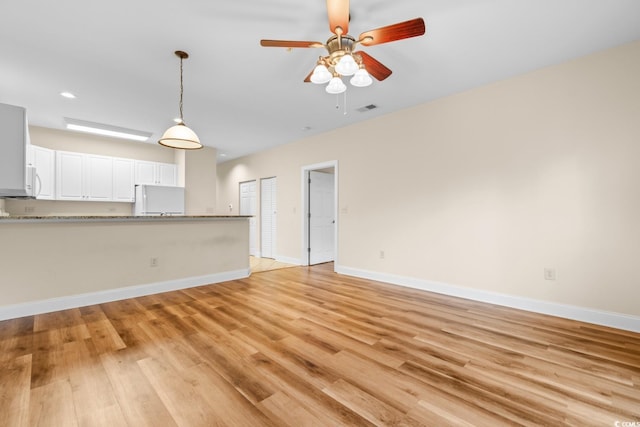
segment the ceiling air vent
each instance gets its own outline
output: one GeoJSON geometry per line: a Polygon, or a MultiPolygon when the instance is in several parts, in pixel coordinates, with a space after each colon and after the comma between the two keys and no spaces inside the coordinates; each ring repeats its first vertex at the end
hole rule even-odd
{"type": "Polygon", "coordinates": [[[377,106],[373,104],[370,104],[363,107],[356,109],[356,111],[361,112],[365,112],[378,108],[377,106]]]}

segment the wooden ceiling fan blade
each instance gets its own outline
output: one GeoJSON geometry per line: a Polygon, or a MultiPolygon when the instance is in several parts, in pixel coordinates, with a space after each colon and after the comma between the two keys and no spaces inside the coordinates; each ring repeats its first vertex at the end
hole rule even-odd
{"type": "Polygon", "coordinates": [[[313,48],[324,47],[324,44],[316,41],[298,41],[276,40],[266,40],[264,39],[260,41],[260,45],[264,47],[273,47],[296,48],[313,48]]]}
{"type": "Polygon", "coordinates": [[[362,51],[358,51],[353,53],[361,56],[362,60],[368,73],[379,81],[381,81],[385,79],[391,75],[392,71],[384,65],[371,56],[366,53],[362,51]]]}
{"type": "Polygon", "coordinates": [[[304,80],[305,83],[311,82],[311,76],[313,75],[315,68],[314,66],[314,69],[308,74],[304,80]]]}
{"type": "Polygon", "coordinates": [[[391,25],[368,31],[361,34],[359,38],[361,45],[370,46],[423,35],[425,34],[425,24],[423,18],[417,18],[415,19],[391,25]]]}
{"type": "Polygon", "coordinates": [[[349,8],[349,0],[327,0],[327,7],[330,31],[336,34],[348,34],[349,16],[350,13],[349,8]],[[339,27],[342,30],[335,30],[339,27]]]}

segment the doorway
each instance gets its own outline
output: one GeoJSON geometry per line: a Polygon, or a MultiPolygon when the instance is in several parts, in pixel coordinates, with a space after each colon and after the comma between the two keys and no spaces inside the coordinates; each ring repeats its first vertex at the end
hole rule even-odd
{"type": "Polygon", "coordinates": [[[302,181],[304,210],[303,208],[302,255],[303,265],[313,265],[337,260],[337,242],[338,228],[337,205],[338,172],[337,161],[328,162],[302,167],[302,181]]]}
{"type": "Polygon", "coordinates": [[[239,190],[240,198],[240,205],[239,214],[242,215],[252,216],[249,219],[249,250],[250,256],[260,257],[260,254],[257,245],[257,221],[256,217],[257,211],[257,189],[256,191],[257,184],[255,180],[252,181],[242,182],[241,181],[239,190]]]}
{"type": "Polygon", "coordinates": [[[260,185],[261,189],[261,257],[266,258],[275,258],[277,214],[276,203],[276,177],[261,179],[260,185]]]}

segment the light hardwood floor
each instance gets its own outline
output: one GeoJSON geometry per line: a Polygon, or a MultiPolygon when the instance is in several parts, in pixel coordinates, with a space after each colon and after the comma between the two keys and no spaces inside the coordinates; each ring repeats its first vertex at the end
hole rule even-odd
{"type": "Polygon", "coordinates": [[[285,268],[296,267],[292,264],[283,263],[275,260],[276,259],[264,258],[250,256],[250,267],[251,273],[255,273],[285,268]]]}
{"type": "Polygon", "coordinates": [[[0,426],[46,425],[55,426],[287,426],[396,425],[457,426],[545,425],[614,426],[616,421],[640,423],[640,334],[550,317],[337,275],[330,264],[314,267],[297,267],[256,274],[247,279],[134,299],[0,322],[0,426]]]}

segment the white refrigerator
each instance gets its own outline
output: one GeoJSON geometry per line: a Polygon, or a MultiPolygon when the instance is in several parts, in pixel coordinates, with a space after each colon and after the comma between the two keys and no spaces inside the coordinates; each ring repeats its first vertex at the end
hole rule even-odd
{"type": "Polygon", "coordinates": [[[149,185],[135,185],[135,191],[134,216],[173,215],[184,215],[185,205],[184,187],[149,185]]]}

